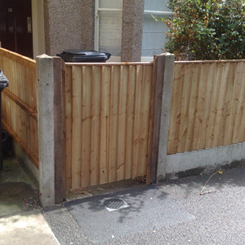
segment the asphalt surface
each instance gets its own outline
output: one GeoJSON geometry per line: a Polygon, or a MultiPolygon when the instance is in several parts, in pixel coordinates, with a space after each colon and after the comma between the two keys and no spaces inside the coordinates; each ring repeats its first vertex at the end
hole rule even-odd
{"type": "Polygon", "coordinates": [[[230,169],[211,175],[207,175],[192,177],[188,177],[159,184],[141,187],[136,187],[104,195],[89,197],[85,199],[72,201],[67,203],[44,210],[43,214],[60,244],[162,244],[231,244],[245,244],[245,167],[240,167],[235,169],[230,169]],[[101,202],[107,198],[120,198],[127,202],[129,206],[115,211],[109,212],[101,202]]]}

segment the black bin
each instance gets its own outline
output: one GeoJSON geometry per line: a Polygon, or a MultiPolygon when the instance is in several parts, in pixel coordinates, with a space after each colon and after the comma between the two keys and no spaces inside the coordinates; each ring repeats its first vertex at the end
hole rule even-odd
{"type": "Polygon", "coordinates": [[[61,57],[65,62],[104,62],[110,58],[111,54],[103,52],[99,52],[94,50],[86,50],[74,49],[64,50],[61,54],[57,54],[57,56],[61,57]]]}
{"type": "MultiPolygon", "coordinates": [[[[1,92],[2,92],[4,88],[8,87],[9,83],[8,79],[5,76],[1,70],[0,68],[0,132],[2,131],[1,118],[1,92]]],[[[0,170],[2,170],[3,166],[3,162],[2,145],[2,133],[0,133],[0,170]]]]}

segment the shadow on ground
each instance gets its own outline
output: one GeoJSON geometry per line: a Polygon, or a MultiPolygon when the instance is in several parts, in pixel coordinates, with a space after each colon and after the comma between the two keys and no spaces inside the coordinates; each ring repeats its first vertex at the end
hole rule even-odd
{"type": "Polygon", "coordinates": [[[187,198],[194,193],[199,195],[202,193],[207,194],[212,193],[218,191],[223,192],[228,187],[245,187],[245,164],[243,163],[238,166],[234,168],[222,168],[222,167],[218,170],[216,170],[209,174],[200,175],[181,178],[173,180],[168,180],[158,184],[159,188],[166,190],[167,194],[171,186],[175,185],[179,187],[183,191],[183,195],[187,198]]]}
{"type": "Polygon", "coordinates": [[[3,169],[0,173],[0,218],[6,216],[13,215],[22,212],[30,211],[36,209],[40,209],[41,205],[39,200],[38,191],[33,188],[29,179],[16,160],[13,156],[9,156],[4,158],[3,169]]]}

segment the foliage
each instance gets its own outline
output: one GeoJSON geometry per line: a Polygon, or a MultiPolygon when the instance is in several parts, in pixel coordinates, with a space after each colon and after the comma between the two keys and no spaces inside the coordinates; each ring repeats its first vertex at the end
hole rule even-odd
{"type": "Polygon", "coordinates": [[[165,48],[166,50],[175,54],[178,59],[203,59],[201,60],[210,59],[238,59],[245,58],[245,7],[244,0],[169,0],[169,8],[173,11],[174,15],[173,18],[161,20],[167,25],[169,30],[166,34],[168,38],[165,48]]]}

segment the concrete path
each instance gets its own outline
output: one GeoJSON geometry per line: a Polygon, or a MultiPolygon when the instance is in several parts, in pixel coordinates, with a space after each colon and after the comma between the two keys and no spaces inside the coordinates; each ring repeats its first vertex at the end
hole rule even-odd
{"type": "Polygon", "coordinates": [[[234,169],[224,170],[211,176],[207,175],[180,179],[152,186],[133,188],[104,195],[95,196],[80,200],[72,201],[58,207],[54,207],[46,210],[44,216],[50,225],[55,235],[61,244],[140,244],[160,244],[158,245],[167,244],[204,244],[221,244],[219,245],[233,244],[242,245],[245,241],[245,167],[241,167],[234,169]],[[109,212],[101,202],[109,197],[124,199],[130,206],[116,211],[109,212]],[[203,195],[199,195],[202,190],[203,195]]]}
{"type": "Polygon", "coordinates": [[[8,217],[2,218],[0,220],[0,245],[24,245],[26,244],[31,245],[58,245],[59,243],[53,234],[50,228],[42,215],[38,209],[33,211],[27,212],[20,214],[8,217]]]}
{"type": "Polygon", "coordinates": [[[26,245],[24,244],[30,245],[34,244],[47,245],[45,244],[55,245],[59,244],[48,224],[41,213],[42,208],[40,203],[37,189],[34,182],[27,176],[13,156],[10,156],[4,159],[3,169],[0,173],[0,245],[26,245]]]}

